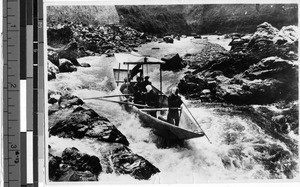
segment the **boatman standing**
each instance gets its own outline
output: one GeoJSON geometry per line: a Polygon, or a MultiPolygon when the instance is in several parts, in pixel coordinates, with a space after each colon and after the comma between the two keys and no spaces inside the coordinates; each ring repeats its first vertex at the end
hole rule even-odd
{"type": "MultiPolygon", "coordinates": [[[[149,107],[154,108],[158,108],[159,106],[159,98],[158,94],[154,91],[151,85],[147,85],[146,88],[147,91],[146,96],[146,103],[149,107]]],[[[154,117],[157,117],[157,111],[153,111],[149,112],[150,115],[154,117]]]]}
{"type": "Polygon", "coordinates": [[[178,126],[179,125],[180,115],[179,117],[179,112],[178,107],[179,109],[182,103],[183,103],[180,96],[178,94],[179,91],[177,87],[173,87],[171,91],[171,95],[168,98],[168,102],[169,112],[167,117],[167,121],[170,123],[176,125],[174,126],[178,126]]]}

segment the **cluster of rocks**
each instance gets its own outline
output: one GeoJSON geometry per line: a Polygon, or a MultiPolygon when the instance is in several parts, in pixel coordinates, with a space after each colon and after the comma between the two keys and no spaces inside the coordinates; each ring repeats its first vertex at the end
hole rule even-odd
{"type": "Polygon", "coordinates": [[[106,149],[103,149],[99,155],[90,155],[83,153],[75,147],[66,147],[60,156],[55,156],[51,154],[51,150],[55,150],[54,144],[49,151],[49,178],[53,181],[97,181],[99,176],[103,172],[107,173],[128,174],[137,179],[148,179],[154,174],[159,172],[159,169],[157,168],[144,158],[134,153],[128,148],[129,144],[127,139],[103,114],[99,114],[86,106],[82,100],[76,96],[68,95],[70,94],[64,95],[58,92],[49,91],[48,96],[48,101],[49,105],[48,110],[49,120],[49,136],[57,136],[61,138],[82,139],[87,139],[95,141],[95,144],[102,145],[106,145],[106,149]]]}
{"type": "Polygon", "coordinates": [[[95,27],[93,26],[88,26],[80,24],[75,24],[71,22],[63,25],[53,25],[47,29],[48,43],[48,80],[55,79],[57,73],[68,72],[72,72],[77,70],[77,67],[90,67],[90,64],[81,64],[76,60],[81,57],[88,56],[105,54],[112,57],[114,53],[123,52],[129,52],[135,50],[135,48],[146,42],[151,42],[153,37],[148,36],[144,33],[139,32],[129,27],[125,27],[118,25],[107,25],[95,27]]]}
{"type": "Polygon", "coordinates": [[[90,25],[91,26],[86,26],[79,24],[70,23],[65,25],[61,28],[48,28],[48,45],[55,47],[58,43],[63,45],[62,41],[64,42],[67,40],[64,38],[68,38],[67,42],[66,44],[73,41],[78,43],[78,47],[80,51],[80,56],[103,54],[111,55],[118,52],[130,52],[135,48],[146,42],[152,40],[145,33],[139,32],[129,27],[125,27],[118,25],[113,24],[95,27],[90,25]],[[64,33],[64,35],[57,36],[61,33],[64,33]],[[68,30],[64,32],[61,30],[68,30]]]}
{"type": "Polygon", "coordinates": [[[208,63],[214,59],[219,57],[220,56],[224,53],[227,53],[227,50],[221,46],[217,44],[209,43],[207,43],[201,51],[200,53],[194,54],[189,54],[189,53],[184,55],[183,60],[188,64],[190,69],[196,69],[208,63]]]}
{"type": "Polygon", "coordinates": [[[77,67],[89,67],[91,66],[87,63],[82,63],[80,64],[76,59],[80,57],[78,48],[78,44],[75,42],[71,42],[62,48],[56,49],[49,47],[48,48],[48,59],[47,63],[48,69],[48,80],[50,80],[55,79],[57,74],[60,73],[70,72],[77,71],[77,67]]]}
{"type": "MultiPolygon", "coordinates": [[[[233,49],[228,52],[224,52],[221,48],[220,52],[213,53],[212,57],[208,56],[201,59],[194,65],[197,69],[191,72],[187,72],[185,76],[180,82],[178,86],[181,93],[189,98],[200,99],[203,101],[213,101],[237,104],[267,104],[282,101],[292,101],[298,99],[298,35],[296,26],[291,26],[283,27],[280,31],[266,22],[257,26],[257,31],[247,39],[245,38],[237,46],[232,45],[233,49]]],[[[207,47],[213,48],[212,45],[207,47]]]]}

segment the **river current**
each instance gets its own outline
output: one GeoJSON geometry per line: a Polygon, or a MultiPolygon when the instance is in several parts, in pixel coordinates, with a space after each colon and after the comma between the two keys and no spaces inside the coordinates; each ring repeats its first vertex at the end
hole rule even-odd
{"type": "MultiPolygon", "coordinates": [[[[153,176],[147,181],[139,181],[129,176],[124,175],[118,176],[111,174],[100,174],[99,179],[102,183],[191,183],[227,181],[251,181],[259,179],[285,179],[289,176],[299,181],[298,158],[294,157],[284,158],[279,159],[278,163],[268,163],[267,159],[271,157],[270,151],[264,151],[272,149],[290,152],[286,145],[268,135],[258,126],[250,120],[239,116],[233,115],[231,107],[225,108],[220,105],[216,105],[212,107],[208,107],[198,102],[192,102],[184,99],[184,101],[212,143],[212,144],[204,137],[188,140],[181,146],[166,148],[158,148],[156,141],[157,137],[151,132],[151,129],[142,127],[141,123],[138,118],[122,110],[120,105],[97,100],[92,100],[87,98],[107,95],[120,94],[113,79],[112,67],[116,67],[116,62],[113,57],[97,56],[80,58],[79,61],[89,63],[93,67],[87,68],[78,68],[78,72],[57,74],[57,79],[48,82],[48,89],[65,92],[69,92],[83,99],[86,104],[97,112],[105,114],[127,138],[130,143],[129,147],[133,152],[142,156],[148,160],[160,170],[161,172],[153,176]],[[221,114],[217,112],[217,108],[226,111],[221,114]],[[287,175],[287,167],[289,171],[287,175]]],[[[181,55],[188,53],[195,53],[201,51],[206,42],[189,38],[185,38],[172,44],[161,43],[155,42],[143,45],[139,49],[140,54],[149,54],[160,59],[165,54],[177,52],[181,55]],[[153,50],[152,46],[159,46],[159,50],[153,50]]],[[[91,140],[73,140],[54,137],[50,137],[48,142],[58,155],[65,147],[73,146],[77,147],[80,151],[93,155],[99,154],[101,147],[91,140]]],[[[174,85],[176,85],[186,70],[177,73],[169,72],[163,72],[163,89],[165,92],[174,85]]],[[[153,84],[158,87],[159,83],[159,71],[155,69],[148,73],[153,84]]],[[[210,39],[225,45],[228,40],[217,40],[214,36],[210,39]]],[[[297,138],[299,137],[291,133],[291,137],[297,138]]]]}

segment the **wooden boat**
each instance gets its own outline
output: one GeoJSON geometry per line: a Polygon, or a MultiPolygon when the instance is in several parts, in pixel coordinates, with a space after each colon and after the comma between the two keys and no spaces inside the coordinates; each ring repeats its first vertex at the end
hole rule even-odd
{"type": "MultiPolygon", "coordinates": [[[[145,126],[152,128],[154,133],[159,136],[169,139],[174,140],[183,140],[205,136],[205,134],[200,127],[184,104],[180,110],[180,119],[179,126],[176,126],[166,121],[166,114],[168,110],[167,96],[161,93],[162,87],[160,82],[160,90],[153,86],[152,86],[155,92],[159,93],[160,100],[159,98],[160,108],[148,108],[142,105],[137,105],[133,103],[128,101],[128,97],[120,96],[121,103],[123,104],[125,110],[131,113],[136,113],[145,126]],[[157,112],[158,116],[157,118],[150,115],[149,112],[153,112],[153,111],[157,112]]],[[[141,56],[139,57],[143,59],[138,60],[136,54],[133,55],[133,58],[131,58],[132,54],[115,54],[116,59],[121,61],[127,66],[127,70],[119,67],[113,69],[115,77],[117,84],[123,81],[125,71],[128,78],[129,71],[129,65],[135,65],[139,64],[143,65],[154,64],[163,64],[164,62],[157,59],[141,56]]],[[[162,77],[161,74],[160,72],[160,77],[162,77]]],[[[143,71],[140,72],[143,73],[143,71]]]]}

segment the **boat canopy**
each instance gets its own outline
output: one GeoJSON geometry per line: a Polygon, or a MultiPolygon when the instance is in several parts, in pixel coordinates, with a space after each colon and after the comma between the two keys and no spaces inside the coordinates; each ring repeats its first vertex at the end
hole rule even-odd
{"type": "Polygon", "coordinates": [[[152,57],[146,56],[141,55],[135,52],[130,52],[132,53],[115,53],[114,55],[117,61],[117,62],[125,64],[159,64],[165,64],[165,62],[156,58],[152,57]]]}

